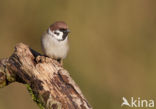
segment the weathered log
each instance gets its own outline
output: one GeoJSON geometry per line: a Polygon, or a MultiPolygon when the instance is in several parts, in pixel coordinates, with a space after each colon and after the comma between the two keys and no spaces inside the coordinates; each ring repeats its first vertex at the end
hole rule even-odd
{"type": "Polygon", "coordinates": [[[27,46],[27,45],[26,45],[22,43],[16,45],[14,53],[8,58],[0,60],[0,87],[3,87],[8,85],[13,82],[17,82],[21,83],[26,84],[28,90],[31,94],[34,101],[39,105],[41,109],[92,109],[92,107],[90,106],[77,85],[70,76],[67,70],[66,70],[56,61],[50,58],[41,55],[27,46]]]}

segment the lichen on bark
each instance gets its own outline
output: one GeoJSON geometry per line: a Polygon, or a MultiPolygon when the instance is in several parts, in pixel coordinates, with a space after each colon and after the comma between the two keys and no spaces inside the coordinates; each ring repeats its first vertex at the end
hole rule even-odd
{"type": "Polygon", "coordinates": [[[40,108],[41,109],[46,109],[43,107],[45,107],[41,101],[40,101],[39,97],[35,96],[35,94],[33,92],[32,87],[31,89],[30,85],[26,84],[27,89],[32,98],[33,102],[34,100],[40,108]]]}

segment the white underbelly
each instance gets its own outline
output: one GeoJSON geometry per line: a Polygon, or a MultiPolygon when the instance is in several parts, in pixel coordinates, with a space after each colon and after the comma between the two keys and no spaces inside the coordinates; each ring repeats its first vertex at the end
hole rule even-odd
{"type": "Polygon", "coordinates": [[[63,60],[66,56],[68,51],[67,47],[58,46],[52,47],[54,46],[51,46],[47,48],[45,53],[46,53],[47,56],[58,59],[59,58],[63,58],[63,60]]]}

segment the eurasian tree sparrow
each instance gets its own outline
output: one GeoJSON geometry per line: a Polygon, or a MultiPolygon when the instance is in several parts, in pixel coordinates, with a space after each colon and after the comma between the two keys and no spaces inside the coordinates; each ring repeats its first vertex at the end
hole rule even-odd
{"type": "Polygon", "coordinates": [[[70,32],[66,23],[62,21],[58,21],[53,24],[51,25],[50,26],[48,29],[43,35],[41,40],[42,46],[43,51],[45,55],[51,58],[55,59],[62,64],[62,59],[64,59],[65,58],[67,54],[69,49],[68,40],[68,33],[70,32]]]}

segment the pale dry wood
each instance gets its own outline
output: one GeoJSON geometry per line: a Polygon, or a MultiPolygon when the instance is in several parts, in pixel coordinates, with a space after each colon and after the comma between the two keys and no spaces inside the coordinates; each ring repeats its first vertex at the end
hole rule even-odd
{"type": "Polygon", "coordinates": [[[38,53],[33,50],[26,45],[22,43],[16,45],[14,53],[7,59],[2,59],[0,62],[0,87],[3,87],[13,82],[19,82],[25,84],[27,84],[29,92],[32,94],[34,101],[36,101],[40,108],[47,109],[92,109],[92,107],[90,106],[77,85],[70,76],[67,70],[66,70],[56,61],[50,58],[42,56],[38,53]]]}

